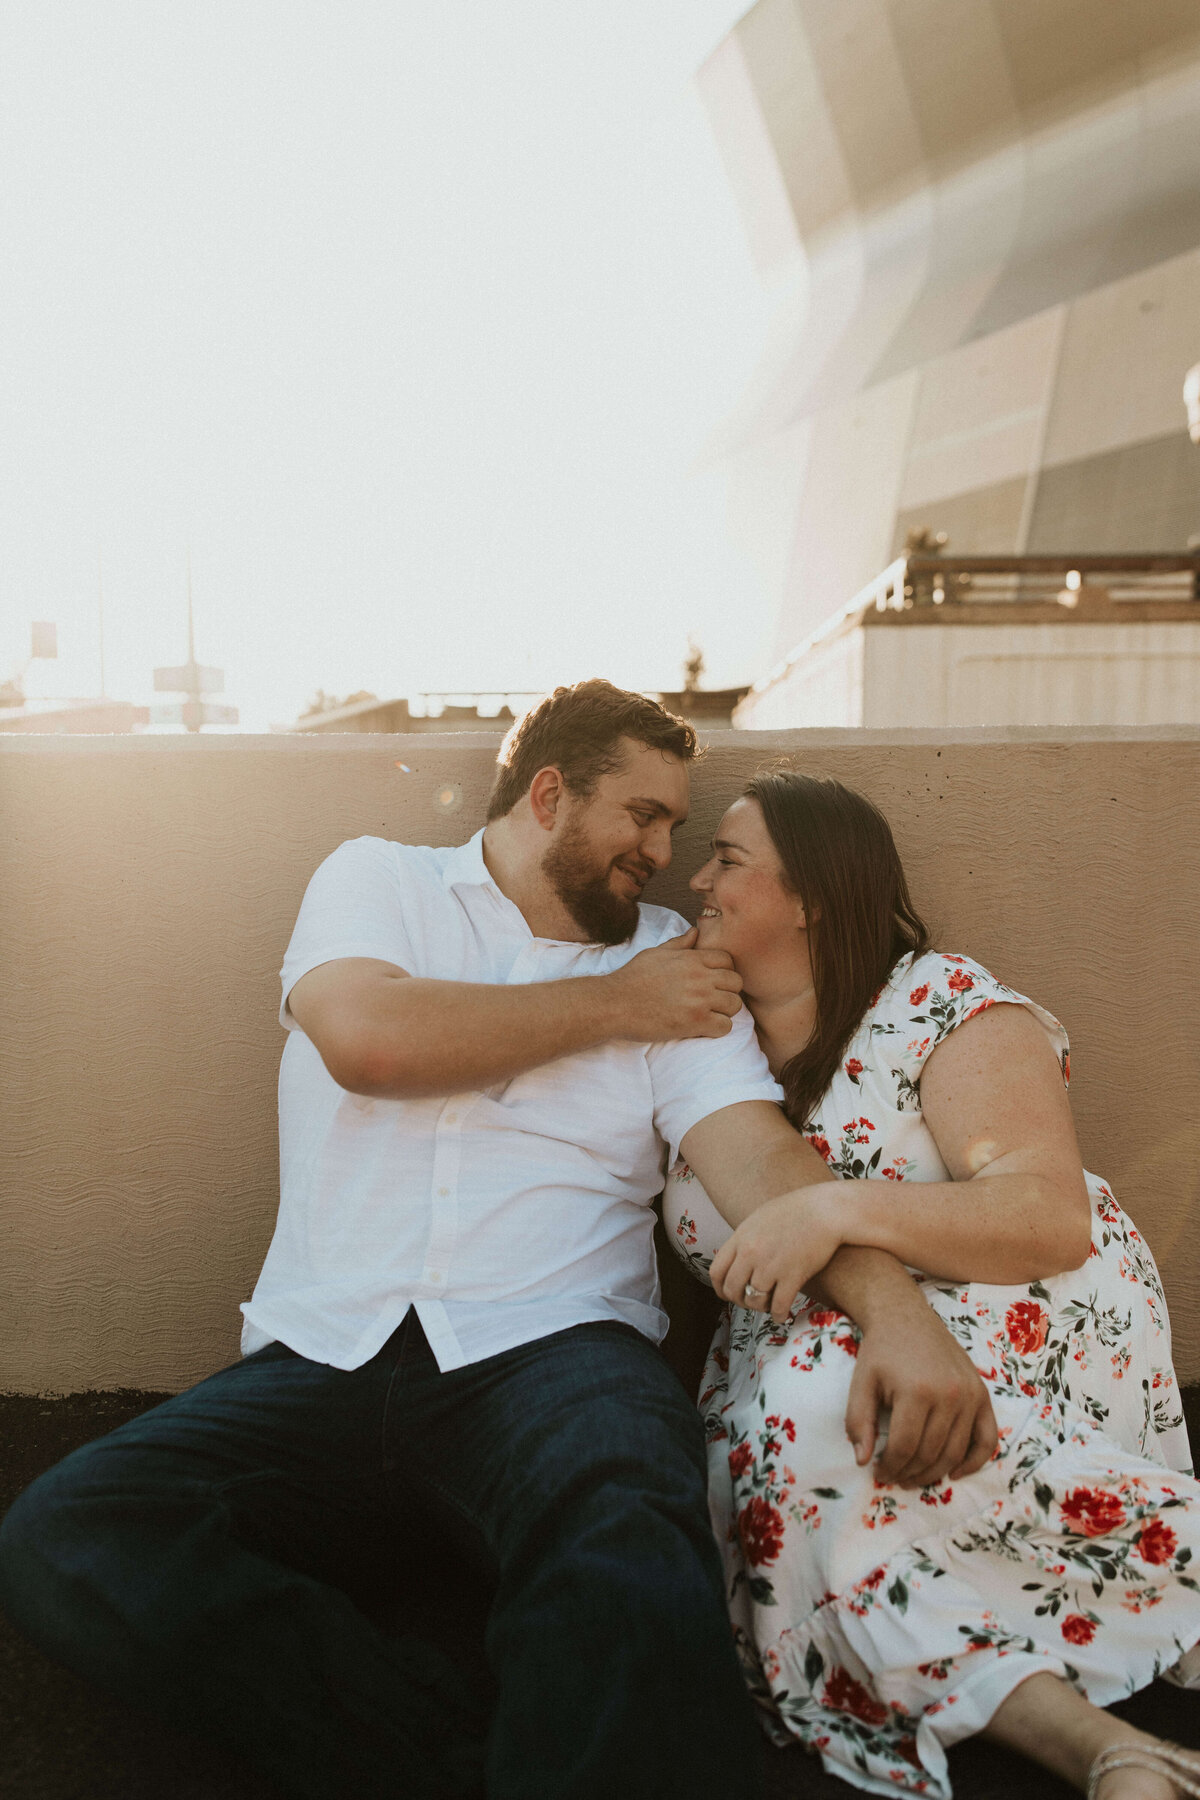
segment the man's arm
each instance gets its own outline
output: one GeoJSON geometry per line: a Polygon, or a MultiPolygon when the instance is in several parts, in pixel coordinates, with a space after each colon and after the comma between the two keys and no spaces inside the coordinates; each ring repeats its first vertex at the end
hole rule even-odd
{"type": "MultiPolygon", "coordinates": [[[[901,1263],[887,1252],[845,1244],[831,1236],[827,1245],[812,1247],[812,1262],[819,1272],[807,1282],[807,1292],[850,1316],[863,1332],[846,1415],[846,1428],[860,1466],[872,1456],[881,1411],[890,1409],[888,1440],[878,1466],[880,1478],[910,1488],[974,1472],[992,1456],[998,1437],[988,1394],[974,1366],[935,1313],[901,1263]]],[[[766,1201],[791,1190],[836,1180],[818,1153],[789,1125],[777,1106],[755,1100],[727,1107],[699,1122],[685,1136],[680,1149],[720,1213],[735,1227],[766,1201]]],[[[716,1281],[717,1292],[741,1305],[743,1295],[724,1292],[716,1281]]]]}
{"type": "Polygon", "coordinates": [[[395,965],[369,958],[341,958],[311,969],[290,989],[288,1008],[338,1084],[349,1091],[374,1098],[429,1098],[488,1085],[609,1040],[648,1042],[665,1038],[716,1037],[726,1034],[740,1005],[740,981],[726,952],[696,950],[695,930],[641,953],[611,974],[512,986],[415,978],[395,965]]]}

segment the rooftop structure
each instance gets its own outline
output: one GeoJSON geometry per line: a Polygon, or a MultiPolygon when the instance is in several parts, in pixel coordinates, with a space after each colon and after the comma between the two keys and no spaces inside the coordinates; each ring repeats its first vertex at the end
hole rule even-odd
{"type": "Polygon", "coordinates": [[[150,708],[106,697],[71,699],[45,697],[23,698],[13,701],[0,696],[0,732],[47,733],[127,733],[149,722],[150,708]]]}
{"type": "Polygon", "coordinates": [[[847,604],[807,635],[751,688],[734,714],[735,726],[753,729],[822,726],[882,728],[993,725],[1071,726],[1200,724],[1200,550],[1179,555],[905,556],[894,561],[847,604]]]}
{"type": "Polygon", "coordinates": [[[444,696],[422,695],[384,699],[372,697],[300,716],[293,725],[274,728],[281,731],[312,733],[370,732],[375,733],[412,733],[456,731],[507,731],[524,706],[515,712],[510,704],[513,699],[528,703],[535,696],[481,695],[459,697],[466,703],[447,702],[444,696]]]}
{"type": "Polygon", "coordinates": [[[687,720],[702,730],[726,729],[731,725],[733,712],[749,690],[744,686],[722,689],[705,689],[689,687],[677,691],[659,692],[655,696],[668,711],[687,720]]]}
{"type": "MultiPolygon", "coordinates": [[[[382,699],[373,696],[302,715],[294,724],[276,730],[309,733],[439,733],[449,731],[495,731],[503,734],[540,695],[522,694],[458,696],[424,695],[382,699]]],[[[748,690],[743,686],[721,690],[686,687],[681,690],[653,694],[667,709],[705,730],[729,728],[733,710],[748,690]]]]}
{"type": "Polygon", "coordinates": [[[1200,14],[1190,7],[1139,8],[1098,0],[1032,7],[1026,0],[930,0],[900,7],[887,0],[759,0],[704,66],[699,83],[775,316],[759,372],[714,447],[728,461],[732,528],[761,569],[776,608],[775,656],[786,657],[901,553],[910,532],[927,527],[964,555],[1183,551],[1200,527],[1200,455],[1188,439],[1180,386],[1200,353],[1200,14]]]}

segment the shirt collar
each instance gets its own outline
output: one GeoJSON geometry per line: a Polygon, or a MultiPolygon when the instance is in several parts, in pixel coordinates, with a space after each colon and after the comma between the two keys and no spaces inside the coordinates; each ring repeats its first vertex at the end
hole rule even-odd
{"type": "MultiPolygon", "coordinates": [[[[483,853],[484,828],[480,828],[466,843],[448,852],[442,871],[443,886],[448,890],[465,887],[490,888],[502,904],[520,924],[525,934],[532,937],[528,923],[515,903],[505,895],[487,869],[483,853]]],[[[567,940],[536,939],[532,941],[546,945],[561,945],[575,953],[603,951],[603,946],[567,940]]]]}
{"type": "Polygon", "coordinates": [[[500,891],[487,868],[483,854],[484,828],[480,828],[466,843],[451,850],[447,856],[442,873],[443,883],[447,890],[457,886],[492,886],[498,894],[500,891]]]}

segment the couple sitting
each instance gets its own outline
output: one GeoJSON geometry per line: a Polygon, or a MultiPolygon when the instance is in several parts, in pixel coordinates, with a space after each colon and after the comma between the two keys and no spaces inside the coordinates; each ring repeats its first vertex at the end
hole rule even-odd
{"type": "Polygon", "coordinates": [[[1175,1665],[1187,1680],[1200,1619],[1189,1559],[1200,1540],[1200,1487],[1190,1479],[1161,1289],[1149,1250],[1103,1184],[1082,1171],[1065,1096],[1066,1040],[1055,1019],[966,959],[930,951],[883,818],[841,786],[781,773],[758,777],[728,811],[694,887],[704,902],[697,934],[638,898],[686,814],[693,731],[648,701],[596,681],[557,691],[509,735],[484,831],[450,851],[358,838],[329,856],[311,880],[283,966],[280,1219],[245,1319],[242,1361],[74,1454],[22,1495],[0,1533],[0,1593],[17,1623],[55,1657],[181,1725],[219,1736],[299,1796],[752,1797],[761,1768],[747,1685],[775,1737],[797,1736],[858,1787],[948,1795],[945,1745],[982,1730],[1109,1800],[1197,1793],[1198,1764],[1099,1710],[1175,1665]],[[650,1209],[667,1169],[665,1219],[680,1254],[730,1303],[714,1340],[698,1415],[663,1360],[650,1209]],[[395,1624],[395,1596],[428,1564],[470,1577],[488,1596],[489,1693],[433,1645],[395,1624]]]}

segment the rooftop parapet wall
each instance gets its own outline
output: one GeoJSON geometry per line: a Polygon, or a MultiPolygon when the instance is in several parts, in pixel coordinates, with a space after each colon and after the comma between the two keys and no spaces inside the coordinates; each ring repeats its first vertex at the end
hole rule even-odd
{"type": "MultiPolygon", "coordinates": [[[[23,1391],[182,1387],[236,1357],[240,1315],[272,1231],[277,1195],[274,1090],[280,1050],[277,972],[304,886],[315,864],[342,839],[366,833],[437,844],[460,841],[480,824],[498,737],[458,734],[441,737],[14,738],[0,745],[0,794],[7,853],[0,871],[0,938],[6,950],[0,1066],[5,1124],[0,1155],[0,1389],[23,1391]]],[[[1200,730],[1124,732],[713,733],[673,864],[648,897],[693,913],[686,883],[724,806],[754,769],[786,752],[800,768],[834,774],[871,795],[891,817],[921,907],[942,947],[972,954],[1061,1016],[1072,1036],[1075,1113],[1086,1164],[1107,1177],[1152,1244],[1168,1287],[1181,1377],[1200,1380],[1200,1049],[1190,1016],[1200,965],[1195,909],[1200,886],[1200,730]]]]}

